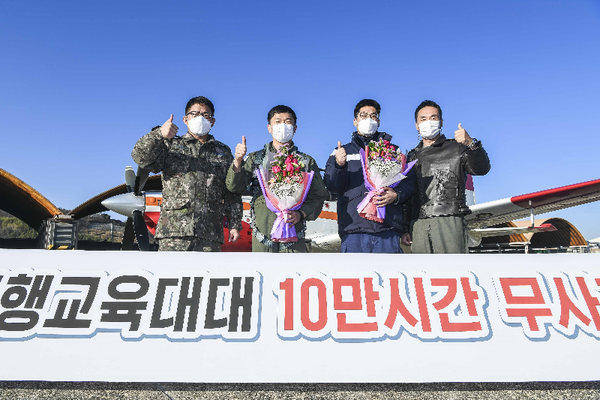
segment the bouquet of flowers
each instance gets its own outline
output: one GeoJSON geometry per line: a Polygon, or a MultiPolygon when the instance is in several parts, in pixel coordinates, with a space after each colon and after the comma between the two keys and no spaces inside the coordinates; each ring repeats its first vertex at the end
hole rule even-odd
{"type": "Polygon", "coordinates": [[[357,209],[361,217],[381,223],[383,223],[385,216],[385,207],[377,207],[374,202],[373,196],[383,192],[383,188],[388,187],[392,188],[398,185],[404,179],[417,160],[406,165],[406,156],[398,149],[391,145],[389,141],[381,139],[377,142],[372,141],[360,151],[365,186],[369,191],[358,206],[357,209]]]}
{"type": "Polygon", "coordinates": [[[285,143],[274,156],[270,154],[267,162],[268,168],[261,166],[256,172],[257,177],[268,208],[278,215],[271,232],[271,241],[285,243],[296,242],[298,238],[294,226],[285,222],[287,211],[300,209],[305,200],[311,185],[314,174],[313,170],[308,173],[304,171],[305,166],[296,153],[289,153],[289,146],[285,143]]]}

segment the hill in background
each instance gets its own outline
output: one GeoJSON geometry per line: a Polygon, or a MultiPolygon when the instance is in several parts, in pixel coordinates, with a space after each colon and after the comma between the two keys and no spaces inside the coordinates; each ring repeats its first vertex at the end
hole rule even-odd
{"type": "MultiPolygon", "coordinates": [[[[109,214],[104,214],[100,213],[81,218],[78,222],[79,241],[114,242],[121,242],[125,226],[125,222],[110,218],[109,214]]],[[[0,238],[5,239],[35,239],[39,233],[19,219],[0,209],[0,238]]],[[[68,214],[69,210],[60,208],[61,212],[68,214]]]]}

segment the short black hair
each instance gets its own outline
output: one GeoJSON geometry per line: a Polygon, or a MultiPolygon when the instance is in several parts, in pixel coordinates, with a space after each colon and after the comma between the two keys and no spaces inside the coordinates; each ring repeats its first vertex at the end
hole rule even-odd
{"type": "Polygon", "coordinates": [[[214,117],[215,109],[213,103],[207,98],[203,96],[199,96],[191,99],[190,99],[186,105],[185,111],[185,115],[188,115],[187,114],[193,105],[197,104],[201,104],[206,106],[210,108],[211,112],[211,113],[214,117]]]}
{"type": "Polygon", "coordinates": [[[371,106],[375,108],[378,115],[379,115],[381,111],[381,107],[379,103],[376,101],[372,99],[364,99],[360,101],[359,101],[355,107],[354,112],[354,118],[358,117],[358,112],[359,114],[360,109],[366,106],[371,106]]]}
{"type": "Polygon", "coordinates": [[[270,122],[274,115],[280,113],[288,113],[292,115],[294,120],[294,125],[296,125],[297,118],[295,113],[292,108],[289,107],[284,105],[277,105],[270,110],[267,117],[268,118],[268,122],[270,125],[270,122]]]}
{"type": "Polygon", "coordinates": [[[425,107],[434,107],[438,109],[439,115],[440,120],[442,120],[442,112],[441,108],[438,104],[433,101],[429,100],[425,100],[416,108],[415,115],[415,120],[416,122],[418,118],[418,114],[421,109],[425,107]]]}

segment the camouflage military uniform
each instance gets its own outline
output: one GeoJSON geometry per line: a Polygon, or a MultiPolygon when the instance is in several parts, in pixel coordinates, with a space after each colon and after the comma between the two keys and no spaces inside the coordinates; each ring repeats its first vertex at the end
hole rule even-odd
{"type": "Polygon", "coordinates": [[[181,137],[165,140],[161,134],[159,126],[137,141],[131,156],[139,166],[155,172],[162,171],[163,199],[161,213],[156,232],[156,239],[179,239],[168,241],[160,240],[160,250],[181,250],[183,245],[180,240],[195,242],[188,244],[188,249],[200,251],[207,247],[215,249],[224,242],[223,225],[223,216],[227,217],[230,228],[241,230],[242,206],[240,195],[229,192],[225,186],[227,168],[232,164],[233,158],[230,148],[210,135],[208,141],[203,144],[188,133],[181,137]]]}
{"type": "MultiPolygon", "coordinates": [[[[267,152],[275,153],[277,151],[271,142],[265,145],[263,150],[251,153],[244,162],[239,173],[233,172],[233,165],[229,168],[226,181],[227,187],[231,192],[238,193],[243,192],[247,185],[251,184],[255,194],[254,201],[254,220],[255,228],[252,240],[252,252],[306,252],[306,248],[303,233],[306,223],[302,221],[295,226],[299,238],[298,242],[291,244],[274,243],[270,241],[270,234],[277,215],[268,209],[254,172],[261,164],[267,167],[267,152]],[[262,241],[258,238],[268,238],[262,241]]],[[[297,147],[293,145],[290,150],[291,153],[298,153],[301,159],[306,166],[308,172],[314,171],[314,175],[310,189],[300,210],[306,214],[306,220],[315,220],[320,214],[327,192],[317,164],[313,158],[306,154],[299,152],[297,147]]]]}

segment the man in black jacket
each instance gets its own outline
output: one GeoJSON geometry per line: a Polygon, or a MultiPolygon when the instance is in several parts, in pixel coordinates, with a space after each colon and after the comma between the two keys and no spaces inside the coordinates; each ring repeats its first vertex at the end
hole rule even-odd
{"type": "Polygon", "coordinates": [[[374,196],[375,204],[379,207],[386,206],[386,214],[383,223],[374,221],[361,217],[356,208],[369,191],[365,186],[364,181],[362,164],[359,152],[371,141],[382,139],[390,141],[391,136],[383,132],[378,132],[381,107],[375,100],[365,99],[357,104],[354,111],[354,125],[358,128],[352,135],[352,141],[342,146],[338,141],[338,147],[328,159],[324,178],[325,184],[330,191],[338,195],[337,209],[338,217],[338,231],[341,238],[341,252],[393,253],[401,253],[400,240],[403,227],[401,204],[410,198],[415,188],[415,173],[411,173],[394,188],[387,187],[380,193],[374,196]]]}
{"type": "Polygon", "coordinates": [[[411,207],[405,207],[405,225],[412,225],[412,233],[405,232],[402,236],[402,244],[411,245],[412,253],[467,253],[467,230],[463,218],[469,211],[465,199],[465,186],[467,175],[485,175],[490,169],[490,162],[487,154],[478,140],[471,138],[460,122],[452,140],[440,133],[443,123],[441,107],[433,101],[425,100],[417,108],[415,112],[416,128],[423,140],[408,155],[409,162],[418,158],[416,166],[417,192],[410,203],[411,207]]]}

